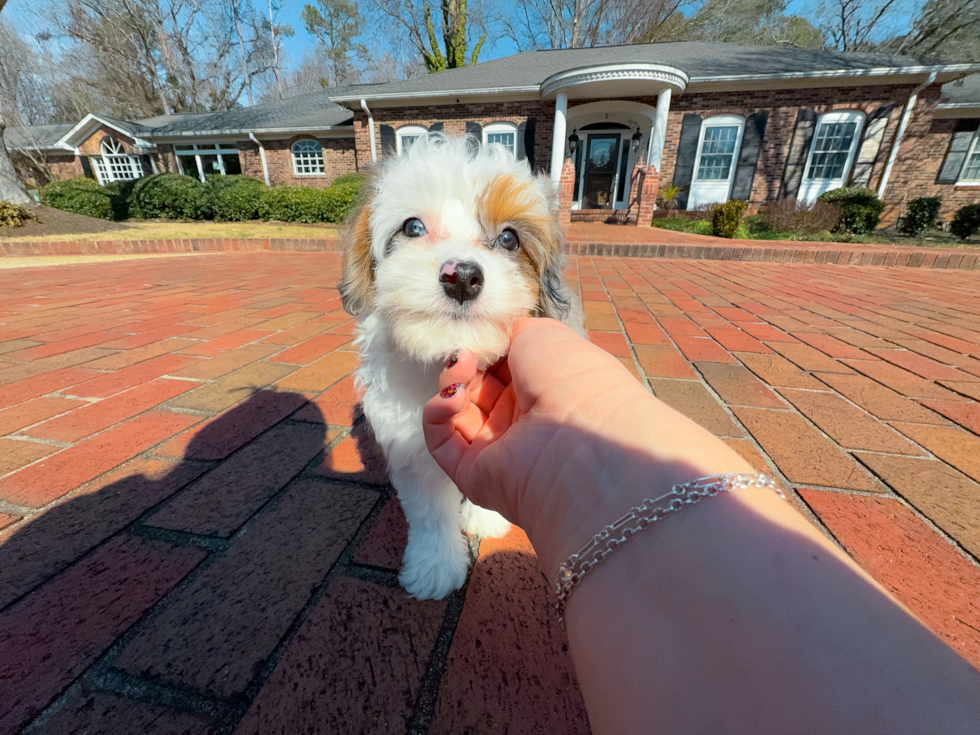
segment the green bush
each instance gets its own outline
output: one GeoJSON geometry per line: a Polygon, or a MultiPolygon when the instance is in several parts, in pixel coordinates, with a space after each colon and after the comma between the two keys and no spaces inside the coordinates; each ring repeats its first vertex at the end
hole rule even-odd
{"type": "Polygon", "coordinates": [[[325,191],[326,197],[324,204],[324,209],[326,221],[334,223],[343,223],[360,203],[364,192],[364,180],[359,181],[335,182],[325,191]]]}
{"type": "Polygon", "coordinates": [[[0,227],[21,227],[29,221],[36,221],[37,217],[30,209],[6,200],[0,200],[0,227]]]}
{"type": "Polygon", "coordinates": [[[158,218],[175,219],[193,219],[197,217],[204,185],[196,178],[175,173],[163,173],[143,177],[134,182],[128,201],[129,215],[146,219],[158,218]]]}
{"type": "Polygon", "coordinates": [[[899,224],[898,229],[903,233],[910,236],[916,236],[934,224],[938,216],[941,205],[941,197],[921,197],[909,201],[899,224]]]}
{"type": "MultiPolygon", "coordinates": [[[[739,235],[739,227],[743,225],[742,218],[748,203],[742,200],[732,200],[716,206],[713,212],[711,224],[714,236],[732,239],[739,235]]],[[[747,229],[744,234],[748,234],[747,229]]]]}
{"type": "Polygon", "coordinates": [[[885,206],[873,190],[857,187],[844,187],[839,189],[829,191],[819,196],[819,201],[827,202],[838,206],[841,210],[841,216],[840,221],[833,231],[844,231],[854,234],[869,234],[877,228],[880,215],[885,206]]]}
{"type": "Polygon", "coordinates": [[[324,204],[327,197],[326,190],[295,186],[279,186],[265,190],[260,201],[258,212],[260,219],[288,222],[296,222],[313,224],[327,221],[324,204]]]}
{"type": "Polygon", "coordinates": [[[703,235],[712,235],[712,225],[710,221],[699,219],[692,220],[684,217],[672,217],[670,218],[655,218],[652,223],[654,227],[676,231],[686,232],[703,235]]]}
{"type": "Polygon", "coordinates": [[[198,215],[202,218],[209,218],[218,221],[247,221],[258,218],[260,202],[268,188],[264,183],[243,175],[216,175],[209,178],[203,188],[198,215]]]}
{"type": "Polygon", "coordinates": [[[964,240],[976,234],[980,233],[980,204],[966,205],[955,213],[950,225],[950,231],[959,238],[964,240]]]}
{"type": "Polygon", "coordinates": [[[41,200],[46,206],[95,218],[109,220],[113,219],[112,192],[101,186],[94,180],[82,177],[60,181],[54,181],[44,186],[41,192],[41,200]]]}
{"type": "Polygon", "coordinates": [[[363,173],[353,172],[338,176],[331,182],[331,186],[351,184],[354,183],[363,186],[366,184],[367,178],[363,173]]]}

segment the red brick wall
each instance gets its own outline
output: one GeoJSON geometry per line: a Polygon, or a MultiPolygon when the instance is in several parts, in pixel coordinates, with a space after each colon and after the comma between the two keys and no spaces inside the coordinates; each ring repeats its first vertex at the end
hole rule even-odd
{"type": "Polygon", "coordinates": [[[15,169],[23,182],[30,188],[40,188],[50,181],[67,179],[82,176],[83,171],[80,159],[72,154],[48,154],[34,153],[30,156],[20,151],[11,151],[11,158],[15,169]]]}
{"type": "MultiPolygon", "coordinates": [[[[337,176],[358,171],[358,158],[353,138],[315,138],[311,136],[296,136],[290,139],[262,141],[266,151],[266,157],[271,185],[293,185],[320,188],[328,187],[337,176]],[[310,175],[298,176],[293,173],[291,150],[292,144],[301,139],[315,139],[323,146],[325,172],[323,175],[310,175]]],[[[264,180],[259,148],[253,143],[247,141],[237,143],[244,174],[260,180],[264,180]]],[[[366,161],[371,161],[369,154],[366,161]]]]}
{"type": "MultiPolygon", "coordinates": [[[[418,125],[428,128],[437,121],[443,123],[445,133],[453,135],[465,135],[465,122],[472,122],[485,126],[494,122],[507,122],[518,125],[532,118],[535,122],[534,160],[530,162],[534,170],[547,171],[550,165],[551,144],[555,107],[554,102],[539,100],[517,102],[497,102],[436,105],[421,107],[380,108],[372,110],[375,124],[375,133],[378,157],[382,155],[380,132],[381,124],[391,125],[396,130],[405,125],[418,125]]],[[[354,126],[358,160],[365,163],[370,163],[370,137],[366,116],[363,111],[355,110],[354,126]]]]}

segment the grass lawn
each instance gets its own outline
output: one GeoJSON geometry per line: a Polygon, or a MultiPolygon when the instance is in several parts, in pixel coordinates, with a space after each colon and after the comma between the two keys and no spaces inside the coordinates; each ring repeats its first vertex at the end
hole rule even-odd
{"type": "Polygon", "coordinates": [[[340,228],[332,225],[314,225],[275,223],[258,221],[241,223],[183,222],[149,220],[151,221],[128,221],[116,223],[117,227],[98,233],[87,232],[29,235],[18,236],[16,228],[4,228],[0,239],[24,241],[65,241],[187,239],[231,239],[254,238],[262,239],[279,238],[293,239],[332,238],[340,236],[340,228]]]}

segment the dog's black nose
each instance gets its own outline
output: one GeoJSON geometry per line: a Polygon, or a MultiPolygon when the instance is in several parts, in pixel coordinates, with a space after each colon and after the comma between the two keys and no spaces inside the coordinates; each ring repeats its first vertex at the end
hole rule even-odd
{"type": "Polygon", "coordinates": [[[441,268],[440,281],[446,294],[462,304],[477,297],[481,291],[484,281],[484,275],[478,264],[467,262],[454,263],[450,262],[441,268]]]}

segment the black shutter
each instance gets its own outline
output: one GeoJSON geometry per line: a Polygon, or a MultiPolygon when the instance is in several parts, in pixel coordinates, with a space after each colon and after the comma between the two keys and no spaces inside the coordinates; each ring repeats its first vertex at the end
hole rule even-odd
{"type": "Polygon", "coordinates": [[[153,171],[152,166],[149,155],[144,154],[139,156],[139,160],[142,171],[142,175],[145,176],[152,175],[153,171]]]}
{"type": "Polygon", "coordinates": [[[701,116],[693,113],[685,113],[683,117],[676,161],[671,185],[683,187],[677,198],[677,205],[679,209],[686,209],[691,185],[693,180],[695,162],[696,158],[702,120],[701,116]]]}
{"type": "Polygon", "coordinates": [[[436,122],[429,126],[428,131],[431,132],[443,132],[444,128],[443,122],[436,122]]]}
{"type": "Polygon", "coordinates": [[[465,124],[465,133],[468,135],[472,135],[476,138],[477,142],[482,144],[482,126],[476,122],[466,121],[465,124]]]}
{"type": "Polygon", "coordinates": [[[751,196],[753,181],[768,119],[768,111],[762,111],[749,115],[746,119],[739,156],[730,197],[733,200],[749,200],[751,196]]]}
{"type": "Polygon", "coordinates": [[[936,179],[936,184],[954,184],[958,181],[973,139],[977,134],[980,119],[961,119],[957,121],[948,151],[936,179]]]}
{"type": "Polygon", "coordinates": [[[390,155],[395,155],[397,151],[396,137],[394,127],[387,125],[380,125],[381,153],[382,157],[390,155]]]}
{"type": "Polygon", "coordinates": [[[870,186],[871,177],[876,160],[877,161],[886,126],[891,113],[896,106],[894,103],[877,109],[868,116],[863,131],[862,139],[850,177],[849,185],[864,187],[870,186]]]}
{"type": "Polygon", "coordinates": [[[82,167],[84,177],[92,179],[96,179],[94,174],[89,156],[81,156],[80,159],[82,167]]]}
{"type": "Polygon", "coordinates": [[[517,160],[527,160],[525,138],[527,123],[526,121],[519,124],[517,132],[517,139],[516,143],[517,149],[517,160]]]}
{"type": "Polygon", "coordinates": [[[528,118],[526,122],[523,126],[523,134],[519,135],[519,145],[523,142],[523,155],[528,161],[530,167],[534,170],[535,166],[535,142],[536,118],[528,118]]]}
{"type": "Polygon", "coordinates": [[[817,118],[817,114],[813,110],[800,109],[798,113],[794,134],[785,166],[778,198],[795,198],[798,194],[809,154],[817,118]]]}

